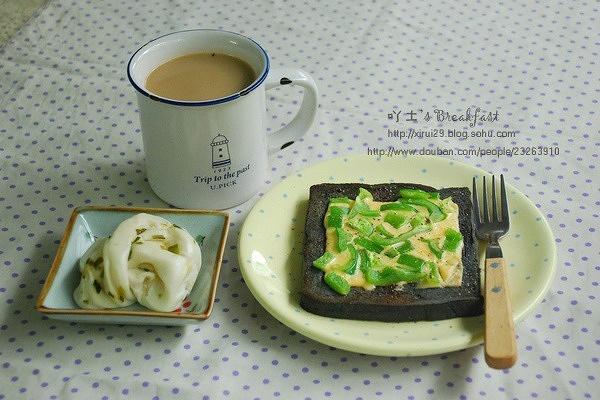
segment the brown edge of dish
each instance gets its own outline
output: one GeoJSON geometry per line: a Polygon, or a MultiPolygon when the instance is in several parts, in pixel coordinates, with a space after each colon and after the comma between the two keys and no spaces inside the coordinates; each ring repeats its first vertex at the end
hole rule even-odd
{"type": "Polygon", "coordinates": [[[212,311],[216,294],[216,290],[229,227],[229,214],[223,211],[182,209],[134,207],[92,206],[76,207],[72,212],[47,277],[38,297],[35,308],[38,312],[46,314],[68,314],[91,315],[106,315],[139,316],[169,318],[204,320],[208,318],[212,311]],[[217,251],[209,294],[207,307],[201,314],[191,313],[164,312],[150,311],[124,311],[120,310],[68,309],[46,308],[43,304],[50,289],[62,261],[67,244],[72,232],[73,227],[78,215],[85,211],[110,211],[143,212],[158,214],[164,213],[214,215],[220,215],[224,217],[223,227],[219,247],[217,251]]]}

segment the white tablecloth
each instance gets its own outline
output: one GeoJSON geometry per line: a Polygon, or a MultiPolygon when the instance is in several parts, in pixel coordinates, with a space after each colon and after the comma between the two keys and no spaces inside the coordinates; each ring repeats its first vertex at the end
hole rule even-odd
{"type": "MultiPolygon", "coordinates": [[[[600,15],[597,2],[405,2],[247,2],[157,1],[50,1],[0,52],[0,399],[233,398],[403,398],[508,398],[571,399],[592,398],[597,386],[600,351],[598,289],[600,266],[598,256],[599,185],[600,15]],[[262,192],[291,173],[324,159],[374,148],[430,148],[453,149],[544,146],[559,149],[560,155],[449,156],[497,173],[502,172],[542,210],[553,228],[559,251],[558,272],[554,284],[536,311],[517,327],[519,362],[507,371],[493,371],[485,365],[481,346],[449,354],[417,358],[389,358],[360,355],[330,348],[294,333],[274,319],[255,301],[241,279],[236,257],[237,235],[241,222],[258,197],[230,211],[233,218],[213,316],[195,327],[181,328],[71,324],[46,319],[32,309],[73,206],[89,204],[142,205],[163,206],[145,181],[142,144],[134,92],[126,78],[125,67],[129,56],[141,43],[167,32],[200,27],[233,30],[253,37],[267,48],[274,66],[299,66],[314,75],[321,92],[319,118],[306,138],[273,157],[271,175],[262,192]],[[423,119],[426,111],[437,108],[460,114],[469,106],[499,112],[498,120],[484,127],[515,132],[515,138],[389,138],[387,130],[426,129],[439,125],[423,119]],[[405,120],[387,119],[399,111],[405,120]],[[418,122],[405,121],[411,110],[418,122]]],[[[269,93],[269,127],[275,128],[289,120],[297,105],[298,92],[285,88],[269,93]]]]}

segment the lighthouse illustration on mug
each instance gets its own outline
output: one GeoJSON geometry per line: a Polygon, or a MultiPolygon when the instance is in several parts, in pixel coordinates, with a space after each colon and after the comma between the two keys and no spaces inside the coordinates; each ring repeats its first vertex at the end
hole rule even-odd
{"type": "Polygon", "coordinates": [[[212,166],[214,169],[221,168],[227,166],[231,164],[228,142],[230,141],[223,135],[219,134],[213,138],[211,143],[212,151],[212,166]]]}

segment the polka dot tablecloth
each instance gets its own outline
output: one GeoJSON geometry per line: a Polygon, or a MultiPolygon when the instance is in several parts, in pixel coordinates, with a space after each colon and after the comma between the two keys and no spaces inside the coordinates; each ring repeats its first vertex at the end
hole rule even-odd
{"type": "MultiPolygon", "coordinates": [[[[598,290],[600,272],[598,235],[600,180],[598,175],[600,72],[600,11],[598,2],[442,2],[298,2],[148,1],[49,1],[0,52],[0,399],[117,399],[226,398],[467,399],[570,399],[597,398],[600,349],[598,290]],[[559,259],[556,280],[536,310],[517,327],[519,360],[514,368],[500,372],[486,367],[481,346],[449,354],[417,358],[373,357],[330,348],[296,334],[269,315],[254,299],[241,278],[236,258],[238,228],[259,196],[288,175],[324,159],[390,146],[401,148],[478,148],[544,146],[561,149],[559,154],[515,154],[511,156],[448,156],[506,176],[545,213],[555,233],[559,259]],[[299,66],[314,75],[321,92],[318,119],[306,138],[272,157],[271,176],[254,199],[231,210],[232,223],[214,310],[210,320],[187,328],[88,325],[49,320],[34,311],[34,304],[51,263],[70,212],[78,205],[97,204],[164,206],[145,181],[142,143],[134,92],[126,78],[125,68],[130,54],[144,42],[163,33],[196,27],[221,28],[247,34],[265,46],[275,66],[299,66]],[[499,119],[482,127],[516,132],[510,138],[396,138],[387,130],[436,127],[436,123],[388,120],[388,113],[438,109],[460,114],[469,106],[499,112],[499,119]]],[[[288,87],[268,92],[268,127],[272,131],[291,119],[301,93],[288,87]]],[[[439,125],[463,129],[460,123],[439,125]]]]}

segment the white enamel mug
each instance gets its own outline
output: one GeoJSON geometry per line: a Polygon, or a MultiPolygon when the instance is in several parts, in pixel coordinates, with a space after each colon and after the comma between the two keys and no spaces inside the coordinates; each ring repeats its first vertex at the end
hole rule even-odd
{"type": "Polygon", "coordinates": [[[260,45],[248,37],[227,31],[202,29],[171,33],[148,42],[133,54],[127,67],[128,77],[137,92],[148,182],[154,192],[167,203],[182,208],[225,209],[243,203],[256,193],[268,178],[268,155],[276,152],[297,140],[309,130],[316,115],[318,91],[313,79],[301,69],[287,68],[270,70],[268,55],[260,45]],[[183,101],[161,97],[148,91],[145,84],[148,76],[156,67],[176,57],[199,52],[204,53],[213,52],[231,55],[247,62],[255,71],[256,79],[250,86],[232,95],[207,101],[183,101]],[[298,85],[304,88],[303,101],[297,114],[289,124],[268,136],[265,128],[266,107],[265,91],[281,85],[298,85]]]}

